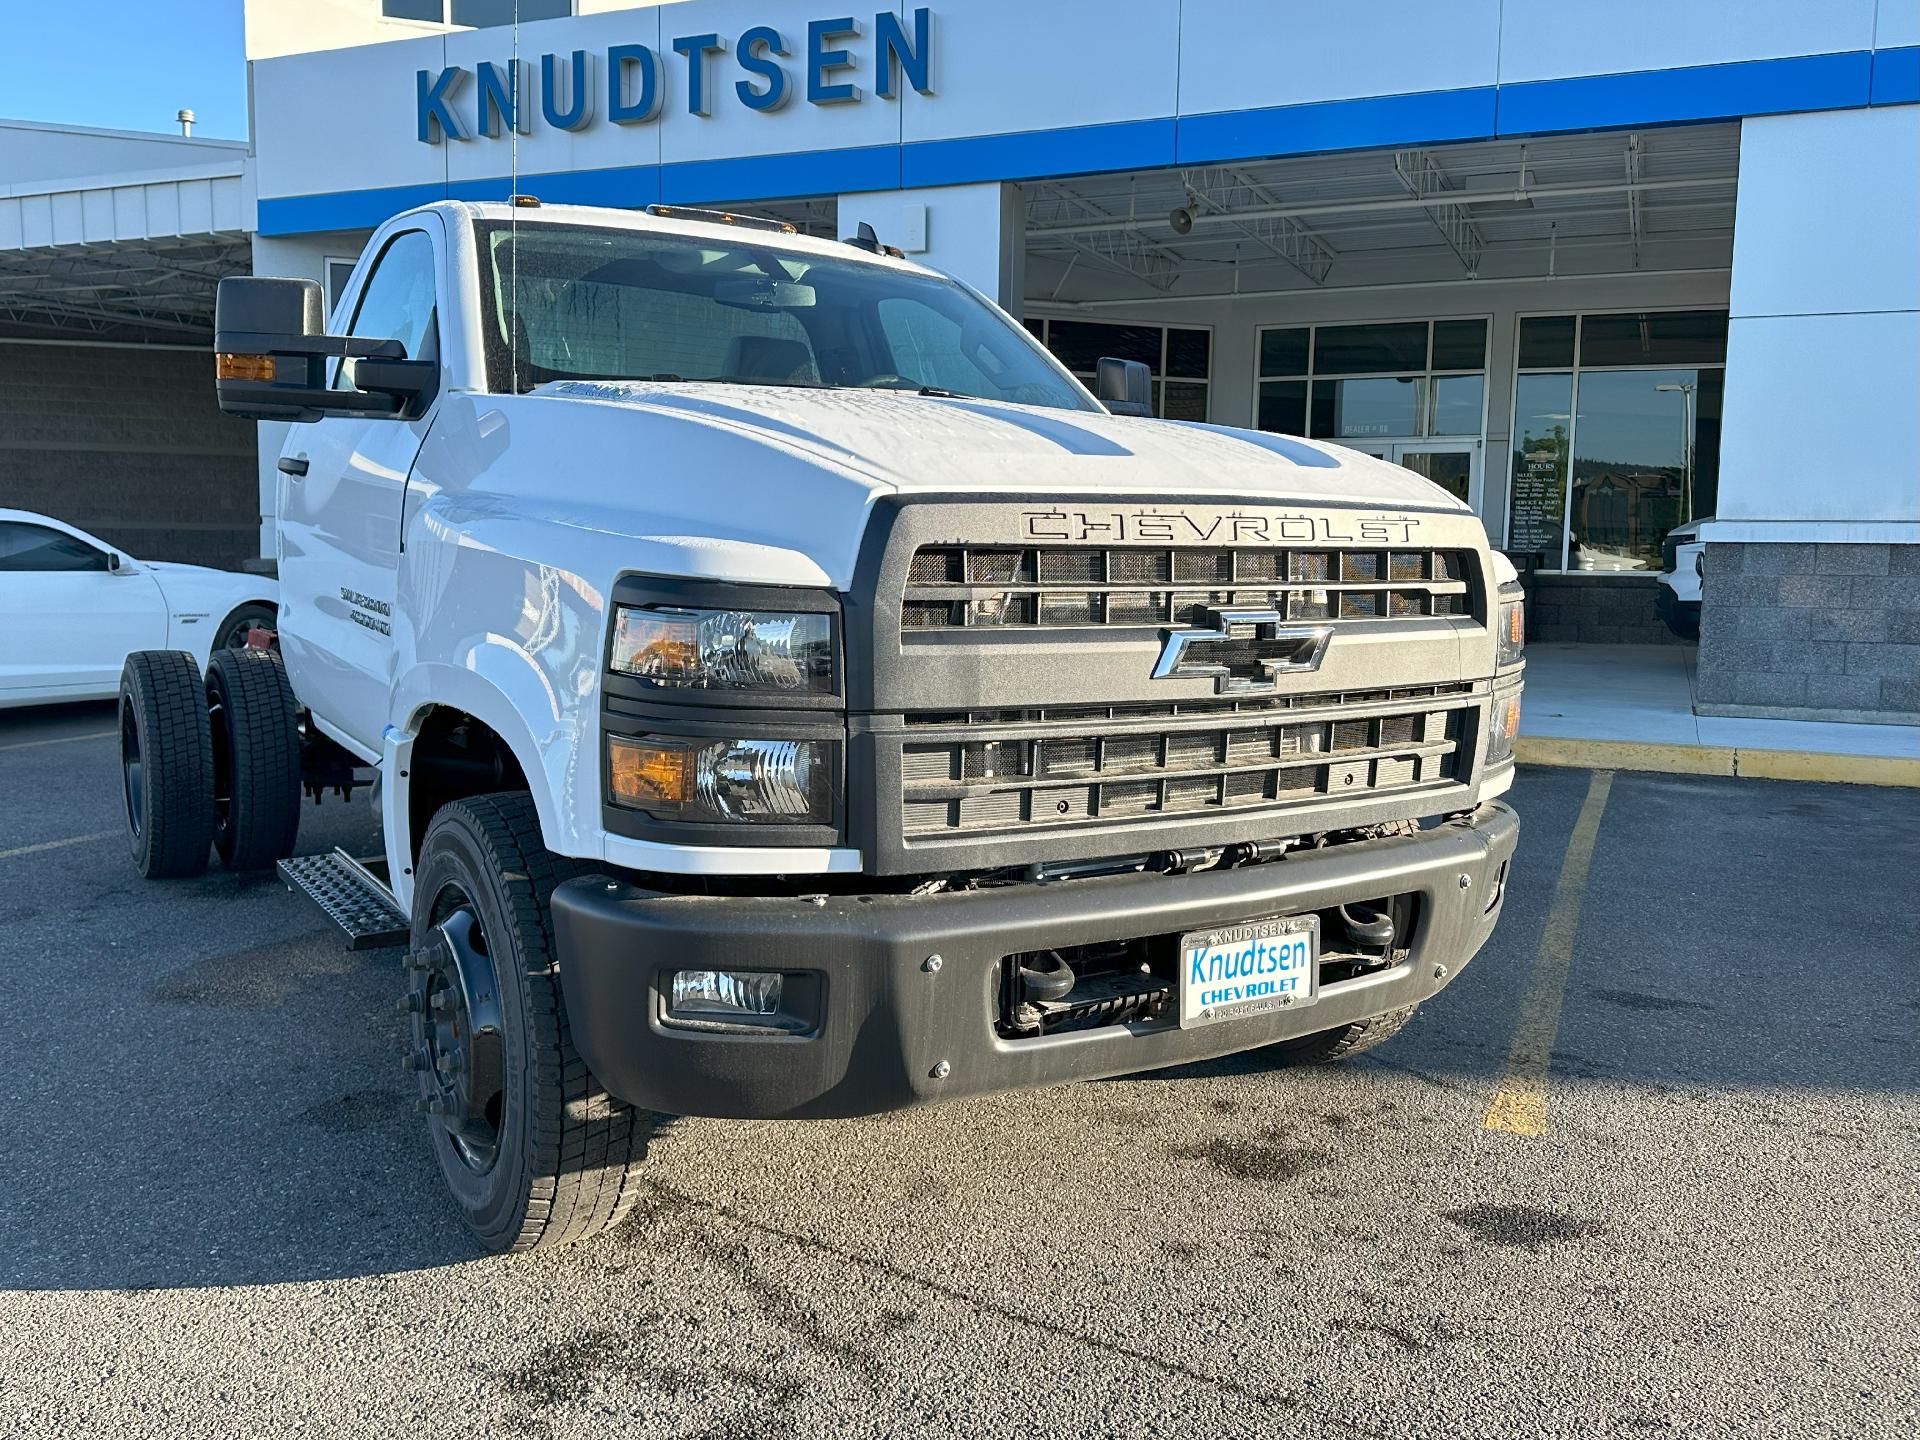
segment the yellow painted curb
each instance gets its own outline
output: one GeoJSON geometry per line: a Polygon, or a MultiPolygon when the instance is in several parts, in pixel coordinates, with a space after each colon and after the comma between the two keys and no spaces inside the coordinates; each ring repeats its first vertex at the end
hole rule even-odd
{"type": "Polygon", "coordinates": [[[1920,788],[1920,758],[1883,757],[1741,748],[1520,736],[1514,754],[1520,763],[1590,769],[1605,769],[1911,788],[1920,788]]]}

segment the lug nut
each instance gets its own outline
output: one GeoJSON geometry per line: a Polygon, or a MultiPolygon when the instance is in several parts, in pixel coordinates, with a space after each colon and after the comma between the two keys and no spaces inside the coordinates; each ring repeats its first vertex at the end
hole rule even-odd
{"type": "Polygon", "coordinates": [[[396,1001],[394,1008],[396,1015],[405,1016],[421,1013],[424,1007],[422,997],[416,992],[410,992],[396,1001]]]}
{"type": "Polygon", "coordinates": [[[424,1049],[416,1049],[402,1058],[402,1073],[410,1075],[428,1071],[431,1067],[431,1058],[424,1049]]]}
{"type": "Polygon", "coordinates": [[[1463,890],[1471,889],[1472,884],[1472,879],[1470,875],[1466,873],[1461,873],[1458,878],[1458,886],[1463,890]]]}
{"type": "Polygon", "coordinates": [[[923,962],[922,969],[928,973],[936,973],[942,968],[943,962],[942,956],[936,953],[928,956],[923,962]]]}
{"type": "Polygon", "coordinates": [[[935,1065],[930,1072],[931,1078],[942,1081],[950,1075],[951,1069],[949,1062],[942,1060],[935,1065]]]}
{"type": "Polygon", "coordinates": [[[1436,964],[1433,973],[1433,977],[1437,980],[1442,980],[1446,978],[1450,972],[1448,968],[1445,964],[1436,964]]]}

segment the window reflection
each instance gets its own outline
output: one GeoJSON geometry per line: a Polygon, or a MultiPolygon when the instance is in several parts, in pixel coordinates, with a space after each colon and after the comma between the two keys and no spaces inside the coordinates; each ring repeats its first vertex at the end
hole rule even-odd
{"type": "Polygon", "coordinates": [[[1696,489],[1695,430],[1700,371],[1678,370],[1583,371],[1580,381],[1573,468],[1571,568],[1583,570],[1658,570],[1664,536],[1693,513],[1696,489]]]}
{"type": "Polygon", "coordinates": [[[1507,549],[1516,555],[1531,553],[1537,566],[1595,571],[1657,570],[1666,533],[1683,522],[1715,513],[1727,319],[1725,311],[1644,312],[1520,318],[1507,549]]]}

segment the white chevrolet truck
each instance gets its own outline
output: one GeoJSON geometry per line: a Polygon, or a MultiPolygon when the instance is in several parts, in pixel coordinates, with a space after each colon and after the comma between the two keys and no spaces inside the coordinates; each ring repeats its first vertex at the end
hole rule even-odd
{"type": "Polygon", "coordinates": [[[234,416],[295,421],[278,463],[279,649],[132,656],[122,686],[123,764],[135,862],[150,877],[277,864],[359,943],[405,944],[407,1069],[448,1189],[483,1244],[516,1250],[602,1231],[636,1201],[650,1114],[798,1119],[856,1115],[992,1091],[1132,1072],[1267,1046],[1289,1061],[1335,1058],[1390,1036],[1480,949],[1499,917],[1518,821],[1506,805],[1523,670],[1519,586],[1469,510],[1406,469],[1306,439],[1148,419],[1145,367],[1102,361],[1097,399],[990,301],[862,235],[841,243],[718,212],[569,210],[519,198],[509,205],[436,204],[392,218],[371,238],[329,327],[312,282],[242,277],[221,282],[216,337],[219,401],[234,416]],[[385,853],[293,858],[300,794],[372,782],[385,853]]]}

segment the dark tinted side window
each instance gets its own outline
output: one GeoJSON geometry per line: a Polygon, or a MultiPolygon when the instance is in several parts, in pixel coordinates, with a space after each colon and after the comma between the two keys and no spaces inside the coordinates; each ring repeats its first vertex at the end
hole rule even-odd
{"type": "Polygon", "coordinates": [[[12,572],[83,571],[105,571],[109,567],[107,554],[76,538],[49,528],[15,522],[0,522],[0,571],[12,572]]]}

